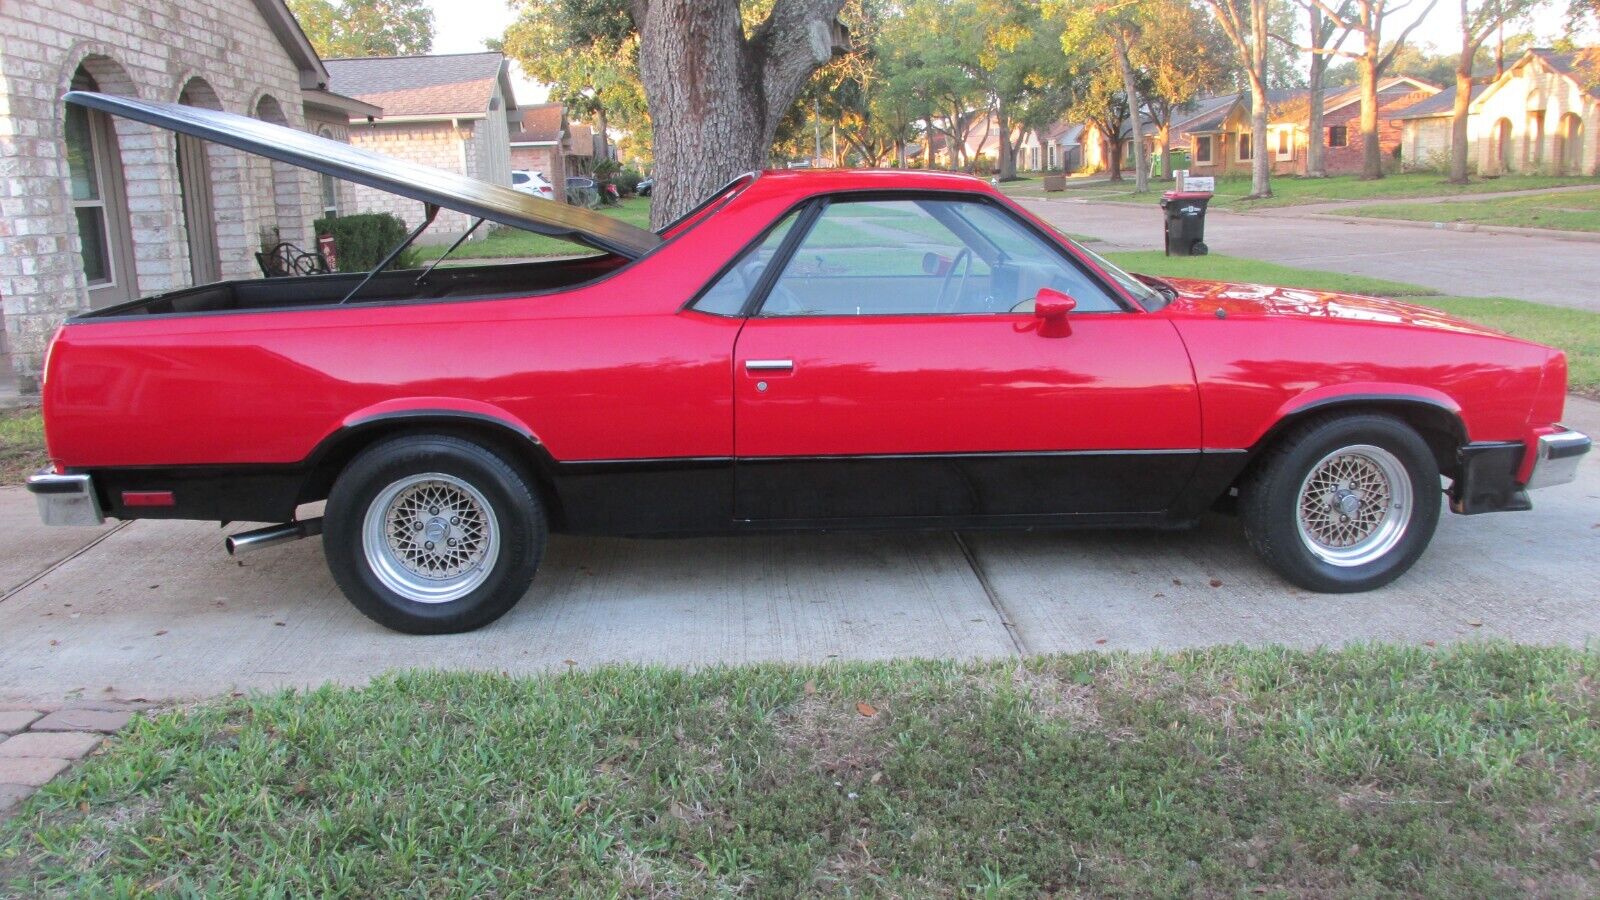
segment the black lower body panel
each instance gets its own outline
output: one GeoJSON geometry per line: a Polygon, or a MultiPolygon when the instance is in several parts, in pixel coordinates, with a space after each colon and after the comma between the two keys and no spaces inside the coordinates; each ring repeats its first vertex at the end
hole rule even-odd
{"type": "MultiPolygon", "coordinates": [[[[756,530],[991,528],[1163,527],[1191,523],[1224,493],[1249,458],[1243,451],[1156,451],[970,454],[734,460],[723,458],[557,462],[542,470],[549,480],[553,530],[574,534],[656,536],[726,533],[756,530]]],[[[298,504],[319,498],[306,495],[309,470],[299,465],[89,469],[106,514],[115,517],[281,522],[293,519],[298,504]],[[127,507],[122,494],[171,491],[173,505],[127,507]]]]}
{"type": "Polygon", "coordinates": [[[1532,509],[1531,501],[1525,488],[1515,480],[1527,448],[1519,441],[1466,444],[1458,453],[1458,468],[1449,490],[1450,506],[1453,512],[1466,515],[1503,511],[1524,511],[1532,509]]]}

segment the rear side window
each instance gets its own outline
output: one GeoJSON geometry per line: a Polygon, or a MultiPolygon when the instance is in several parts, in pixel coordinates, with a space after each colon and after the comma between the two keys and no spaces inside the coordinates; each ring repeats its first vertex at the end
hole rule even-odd
{"type": "Polygon", "coordinates": [[[737,316],[741,314],[746,301],[797,219],[797,211],[789,214],[758,244],[745,252],[736,263],[712,284],[695,303],[693,308],[699,311],[722,316],[737,316]]]}

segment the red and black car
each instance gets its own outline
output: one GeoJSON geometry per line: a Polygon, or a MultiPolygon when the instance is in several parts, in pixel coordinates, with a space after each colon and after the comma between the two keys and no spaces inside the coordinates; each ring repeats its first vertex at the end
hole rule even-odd
{"type": "Polygon", "coordinates": [[[874,171],[764,172],[742,177],[660,232],[227,113],[91,93],[66,99],[387,190],[482,219],[588,244],[592,255],[542,262],[224,282],[179,290],[72,318],[53,340],[43,392],[52,469],[30,481],[47,522],[65,525],[144,517],[280,523],[230,538],[236,548],[321,533],[330,567],[352,602],[382,624],[412,632],[456,632],[494,621],[526,592],[549,532],[661,536],[789,529],[1187,527],[1212,508],[1236,509],[1256,550],[1289,581],[1316,591],[1363,591],[1399,577],[1425,550],[1446,497],[1455,513],[1529,509],[1528,489],[1571,480],[1590,439],[1561,426],[1567,368],[1563,353],[1410,305],[1366,297],[1130,275],[1058,234],[979,180],[950,174],[874,171]],[[325,499],[322,519],[296,519],[298,507],[325,499]]]}

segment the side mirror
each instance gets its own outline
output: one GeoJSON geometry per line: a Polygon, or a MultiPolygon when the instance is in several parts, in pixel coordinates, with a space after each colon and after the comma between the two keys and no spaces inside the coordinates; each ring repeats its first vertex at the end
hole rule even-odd
{"type": "Polygon", "coordinates": [[[1040,323],[1039,334],[1046,337],[1060,337],[1069,335],[1071,331],[1068,316],[1076,307],[1076,300],[1067,294],[1050,288],[1040,288],[1034,299],[1034,314],[1040,323]]]}

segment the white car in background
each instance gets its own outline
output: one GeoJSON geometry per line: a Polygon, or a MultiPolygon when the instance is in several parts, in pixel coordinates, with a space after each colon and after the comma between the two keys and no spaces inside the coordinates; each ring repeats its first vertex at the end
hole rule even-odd
{"type": "Polygon", "coordinates": [[[553,184],[540,172],[529,170],[512,170],[512,188],[517,191],[545,199],[555,200],[553,184]]]}

